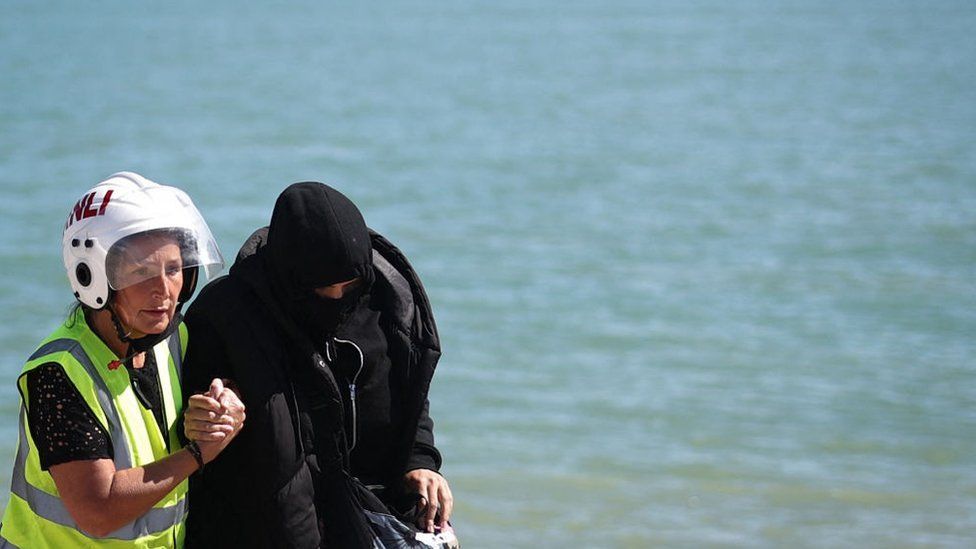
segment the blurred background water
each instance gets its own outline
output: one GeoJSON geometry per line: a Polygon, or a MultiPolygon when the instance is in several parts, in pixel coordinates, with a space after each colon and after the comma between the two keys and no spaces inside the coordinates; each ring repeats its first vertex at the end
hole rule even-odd
{"type": "Polygon", "coordinates": [[[422,275],[435,306],[445,350],[432,392],[432,414],[457,503],[455,522],[465,547],[970,547],[976,545],[976,45],[976,4],[969,1],[688,1],[392,2],[366,6],[319,2],[94,3],[6,0],[0,7],[0,305],[0,489],[6,494],[16,439],[16,374],[36,344],[55,327],[71,300],[60,262],[59,239],[63,219],[84,190],[114,171],[129,169],[189,191],[230,259],[252,229],[267,222],[276,195],[290,182],[312,179],[333,183],[361,206],[369,224],[400,245],[422,275]]]}

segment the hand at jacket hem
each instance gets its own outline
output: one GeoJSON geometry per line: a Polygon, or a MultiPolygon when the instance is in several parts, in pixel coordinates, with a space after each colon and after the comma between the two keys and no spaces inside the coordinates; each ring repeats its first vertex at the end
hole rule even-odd
{"type": "Polygon", "coordinates": [[[437,472],[427,469],[415,469],[405,474],[404,479],[405,486],[408,492],[418,493],[421,498],[417,505],[424,511],[418,520],[418,526],[428,532],[434,532],[435,522],[437,526],[446,527],[453,509],[453,497],[447,480],[437,472]]]}

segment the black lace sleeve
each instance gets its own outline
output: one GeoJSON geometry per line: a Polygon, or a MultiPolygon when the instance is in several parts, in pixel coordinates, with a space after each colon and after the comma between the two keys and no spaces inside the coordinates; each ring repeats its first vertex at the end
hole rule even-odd
{"type": "Polygon", "coordinates": [[[28,425],[39,455],[41,468],[47,471],[51,466],[73,461],[112,458],[112,447],[109,438],[59,364],[47,363],[27,373],[28,413],[28,425]]]}

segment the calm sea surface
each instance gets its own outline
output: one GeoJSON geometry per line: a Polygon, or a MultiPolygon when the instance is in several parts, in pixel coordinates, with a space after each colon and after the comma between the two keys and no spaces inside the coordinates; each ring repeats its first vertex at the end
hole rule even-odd
{"type": "Polygon", "coordinates": [[[437,434],[457,501],[456,524],[465,547],[976,547],[976,134],[976,3],[969,1],[394,2],[355,8],[324,3],[166,2],[140,8],[121,2],[6,1],[0,4],[0,264],[0,492],[6,493],[16,439],[16,375],[33,348],[61,319],[72,299],[60,263],[59,232],[70,207],[84,190],[115,170],[130,169],[189,191],[230,259],[254,227],[267,223],[275,196],[290,182],[311,179],[331,182],[360,204],[369,223],[401,246],[423,276],[437,313],[445,350],[431,396],[437,434]]]}

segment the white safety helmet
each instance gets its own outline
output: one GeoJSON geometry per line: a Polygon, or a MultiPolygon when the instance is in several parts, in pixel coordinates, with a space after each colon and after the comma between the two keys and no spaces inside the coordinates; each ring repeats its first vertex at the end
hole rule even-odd
{"type": "Polygon", "coordinates": [[[162,234],[175,239],[181,248],[182,267],[185,274],[179,302],[183,303],[191,297],[196,285],[198,271],[202,269],[209,279],[223,267],[223,259],[208,226],[186,193],[179,189],[158,184],[132,172],[118,172],[87,191],[71,210],[65,223],[62,241],[63,260],[71,287],[78,301],[94,309],[101,309],[108,303],[111,290],[119,290],[160,274],[153,266],[137,270],[127,269],[124,277],[109,264],[125,256],[126,245],[134,240],[130,238],[145,233],[162,234]]]}

